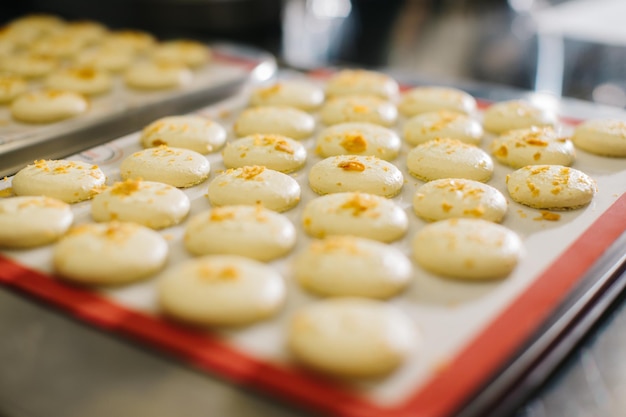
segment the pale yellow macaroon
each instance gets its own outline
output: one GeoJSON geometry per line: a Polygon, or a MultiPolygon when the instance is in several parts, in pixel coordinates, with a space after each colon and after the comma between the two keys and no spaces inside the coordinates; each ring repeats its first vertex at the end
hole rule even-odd
{"type": "Polygon", "coordinates": [[[450,278],[475,281],[498,279],[508,276],[516,267],[524,254],[524,248],[521,240],[515,232],[501,225],[481,219],[456,218],[435,222],[425,226],[417,232],[413,239],[412,244],[413,255],[418,265],[432,273],[450,278]]]}
{"type": "Polygon", "coordinates": [[[20,52],[6,57],[4,57],[0,63],[0,68],[6,72],[28,78],[35,78],[42,77],[51,73],[59,66],[59,60],[56,58],[50,55],[35,54],[27,52],[20,52]]]}
{"type": "Polygon", "coordinates": [[[17,40],[12,35],[10,29],[6,26],[0,26],[0,58],[4,59],[6,57],[14,54],[20,47],[17,40]]]}
{"type": "Polygon", "coordinates": [[[61,69],[54,72],[47,77],[45,83],[48,88],[65,91],[70,91],[87,95],[97,95],[105,93],[111,90],[113,86],[113,81],[108,72],[91,67],[85,66],[75,66],[61,69]]]}
{"type": "Polygon", "coordinates": [[[58,199],[42,196],[23,196],[0,199],[0,247],[13,248],[29,248],[48,244],[54,242],[66,232],[72,224],[74,216],[69,205],[58,199]]]}
{"type": "Polygon", "coordinates": [[[421,186],[416,190],[413,200],[413,208],[416,215],[421,218],[428,221],[434,221],[452,218],[478,218],[494,222],[501,222],[507,211],[508,204],[506,199],[500,191],[489,185],[474,180],[445,178],[431,181],[421,186]]]}
{"type": "Polygon", "coordinates": [[[294,264],[294,271],[296,279],[303,288],[317,295],[337,297],[352,296],[385,299],[395,296],[406,288],[411,282],[413,269],[410,260],[396,247],[373,240],[350,236],[332,236],[322,240],[315,240],[297,255],[294,264]]]}
{"type": "Polygon", "coordinates": [[[418,341],[416,326],[405,314],[390,304],[380,301],[354,297],[344,297],[319,301],[300,308],[292,315],[287,332],[287,346],[298,363],[319,372],[343,378],[368,378],[379,377],[389,374],[402,365],[416,349],[418,341]]]}
{"type": "Polygon", "coordinates": [[[156,40],[153,35],[144,31],[133,29],[125,29],[114,31],[109,33],[103,38],[102,43],[105,48],[110,48],[130,52],[134,54],[139,54],[144,53],[152,49],[156,44],[156,40]]]}
{"type": "Polygon", "coordinates": [[[395,105],[391,102],[376,96],[358,95],[352,96],[341,96],[328,99],[322,107],[320,111],[320,117],[322,122],[327,125],[350,122],[365,122],[372,123],[387,127],[393,126],[397,119],[397,110],[395,105]]]}
{"type": "Polygon", "coordinates": [[[28,90],[28,83],[23,77],[19,76],[8,75],[0,74],[0,104],[10,103],[13,100],[18,96],[28,90]]]}
{"type": "Polygon", "coordinates": [[[499,162],[517,169],[529,165],[549,164],[569,166],[574,162],[575,156],[575,150],[573,145],[569,138],[560,136],[552,127],[549,126],[545,127],[530,127],[532,128],[509,131],[500,136],[493,141],[490,146],[492,154],[499,162]]]}
{"type": "Polygon", "coordinates": [[[626,121],[614,119],[597,119],[585,121],[576,128],[571,139],[578,148],[597,155],[616,157],[626,157],[626,121]]]}
{"type": "Polygon", "coordinates": [[[227,136],[226,131],[219,123],[200,116],[192,115],[183,115],[179,116],[170,116],[159,119],[146,126],[142,131],[140,140],[143,147],[148,148],[164,145],[181,148],[190,149],[199,153],[205,154],[216,151],[224,145],[227,136]]]}
{"type": "Polygon", "coordinates": [[[163,312],[168,316],[187,323],[203,326],[239,326],[248,325],[274,316],[284,304],[286,289],[283,279],[276,269],[254,260],[234,255],[211,255],[182,262],[165,272],[158,283],[158,301],[163,312]]]}
{"type": "Polygon", "coordinates": [[[253,90],[250,96],[250,106],[287,106],[306,111],[312,111],[320,107],[324,101],[325,96],[323,90],[319,87],[309,82],[292,80],[285,80],[273,84],[269,86],[259,87],[253,90]]]}
{"type": "Polygon", "coordinates": [[[480,148],[456,140],[444,138],[432,140],[417,146],[411,150],[407,156],[407,165],[410,173],[421,180],[428,181],[444,178],[464,178],[484,182],[488,181],[491,177],[494,169],[493,162],[489,155],[480,148]]]}
{"type": "Polygon", "coordinates": [[[33,42],[29,47],[29,51],[35,54],[42,55],[47,55],[63,59],[72,57],[79,53],[86,45],[86,40],[70,33],[61,32],[59,33],[41,38],[33,42]]]}
{"type": "Polygon", "coordinates": [[[419,114],[444,110],[473,115],[476,111],[477,104],[475,99],[469,94],[461,90],[449,87],[433,86],[423,86],[421,87],[416,87],[404,93],[398,105],[398,109],[404,116],[411,117],[419,114]]]}
{"type": "Polygon", "coordinates": [[[511,100],[502,102],[495,103],[485,110],[483,117],[483,127],[488,131],[497,134],[501,134],[507,131],[512,130],[529,128],[533,126],[554,126],[556,123],[556,115],[550,111],[523,100],[511,100]]]}
{"type": "Polygon", "coordinates": [[[312,190],[319,194],[355,191],[378,195],[390,198],[396,195],[401,191],[404,181],[401,171],[391,163],[372,156],[340,155],[327,158],[314,164],[309,171],[308,179],[312,190]]]}
{"type": "Polygon", "coordinates": [[[103,190],[106,179],[105,175],[98,166],[80,161],[54,160],[38,160],[22,169],[13,177],[12,186],[14,193],[19,196],[46,196],[58,199],[67,203],[74,203],[90,199],[103,190]]]}
{"type": "Polygon", "coordinates": [[[65,22],[59,17],[54,15],[39,13],[41,14],[31,14],[12,20],[6,27],[12,37],[17,41],[20,46],[28,46],[34,41],[43,37],[62,31],[65,27],[65,22]]]}
{"type": "Polygon", "coordinates": [[[306,138],[312,135],[315,128],[315,120],[312,116],[305,112],[294,108],[278,106],[264,106],[244,110],[235,121],[234,128],[236,135],[240,137],[255,134],[274,134],[283,135],[298,140],[306,138]]]}
{"type": "Polygon", "coordinates": [[[408,228],[408,219],[405,211],[391,200],[384,197],[370,194],[354,192],[330,194],[316,198],[308,202],[302,213],[302,224],[306,233],[317,238],[323,238],[333,235],[349,235],[367,238],[385,242],[391,242],[399,239],[404,236],[408,228]]]}
{"type": "Polygon", "coordinates": [[[296,230],[292,223],[283,215],[258,205],[254,206],[244,205],[232,205],[212,209],[196,215],[188,222],[185,229],[184,242],[186,249],[194,255],[225,254],[239,255],[262,261],[269,261],[284,256],[292,249],[296,242],[296,230]]]}
{"type": "Polygon", "coordinates": [[[305,147],[299,142],[285,136],[270,134],[255,134],[227,143],[222,153],[224,163],[227,168],[238,168],[257,165],[285,173],[289,173],[297,170],[303,167],[307,158],[307,153],[305,147]]]}
{"type": "Polygon", "coordinates": [[[89,109],[89,103],[85,97],[75,92],[49,89],[47,90],[40,90],[23,93],[13,100],[10,107],[12,117],[16,120],[27,123],[51,123],[78,116],[89,109]]]}
{"type": "Polygon", "coordinates": [[[125,181],[116,183],[99,194],[95,196],[91,204],[91,215],[96,222],[104,222],[115,220],[133,222],[155,229],[161,229],[178,224],[186,217],[190,209],[190,201],[186,194],[173,186],[167,184],[156,182],[129,179],[125,181]]]}
{"type": "Polygon", "coordinates": [[[479,145],[483,136],[483,129],[480,123],[464,114],[444,110],[436,112],[423,113],[413,117],[406,122],[403,128],[403,136],[406,142],[412,145],[418,145],[427,141],[439,138],[449,138],[459,140],[462,142],[474,145],[479,145]]]}
{"type": "Polygon", "coordinates": [[[227,170],[213,179],[209,185],[207,197],[213,206],[236,205],[252,205],[261,204],[268,209],[280,212],[286,211],[297,205],[300,201],[301,189],[296,180],[286,174],[260,166],[245,166],[245,167],[227,170]]]}
{"type": "Polygon", "coordinates": [[[197,68],[206,64],[210,61],[212,54],[210,48],[200,42],[191,40],[181,39],[166,41],[159,44],[152,50],[152,57],[156,62],[160,62],[181,64],[191,68],[197,68]]]}
{"type": "Polygon", "coordinates": [[[100,70],[116,73],[124,70],[128,68],[134,60],[133,52],[125,49],[120,50],[116,49],[112,46],[100,46],[100,47],[89,49],[83,51],[75,57],[75,63],[79,66],[88,66],[100,70]]]}
{"type": "Polygon", "coordinates": [[[399,88],[397,83],[393,78],[386,74],[373,71],[357,69],[346,69],[338,72],[331,76],[326,85],[326,94],[330,97],[336,96],[357,95],[371,95],[380,97],[384,99],[394,99],[398,94],[399,88]]]}
{"type": "Polygon", "coordinates": [[[155,148],[151,148],[136,152],[124,159],[120,166],[120,172],[122,179],[143,179],[149,181],[161,182],[180,188],[190,187],[205,181],[209,176],[211,168],[209,161],[202,155],[192,150],[179,148],[172,148],[162,145],[155,148]]]}
{"type": "Polygon", "coordinates": [[[316,140],[316,152],[323,157],[327,157],[339,155],[370,155],[386,160],[392,160],[397,157],[401,147],[401,141],[398,135],[392,130],[376,124],[363,122],[349,122],[334,125],[326,128],[319,133],[316,140]]]}
{"type": "Polygon", "coordinates": [[[129,67],[124,76],[124,81],[128,87],[141,90],[159,90],[177,88],[190,84],[193,79],[193,74],[187,67],[178,64],[159,62],[140,62],[129,67]]]}
{"type": "Polygon", "coordinates": [[[82,43],[85,45],[91,45],[96,44],[102,41],[108,33],[108,29],[103,25],[98,22],[89,20],[80,20],[68,22],[61,33],[81,39],[82,43]]]}
{"type": "Polygon", "coordinates": [[[53,262],[55,271],[61,278],[84,285],[117,285],[126,284],[150,277],[162,269],[166,263],[169,250],[167,242],[160,234],[153,230],[135,223],[117,222],[83,224],[73,228],[53,247],[53,262]]]}
{"type": "Polygon", "coordinates": [[[590,203],[597,191],[596,182],[586,174],[576,169],[558,165],[536,165],[523,167],[506,176],[507,189],[512,199],[519,203],[538,209],[559,210],[567,210],[580,208],[590,203]]]}

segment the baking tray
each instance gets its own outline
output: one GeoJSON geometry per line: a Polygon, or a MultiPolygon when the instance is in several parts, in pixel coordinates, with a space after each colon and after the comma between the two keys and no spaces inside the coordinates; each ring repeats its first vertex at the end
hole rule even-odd
{"type": "Polygon", "coordinates": [[[138,129],[160,117],[172,114],[186,113],[235,94],[247,83],[264,81],[276,75],[277,66],[274,57],[269,53],[250,47],[233,44],[211,44],[213,61],[194,72],[194,77],[191,83],[180,88],[162,91],[140,91],[127,88],[120,77],[115,77],[114,89],[109,93],[91,98],[89,111],[77,117],[50,124],[26,124],[13,121],[7,106],[0,106],[0,177],[12,174],[35,159],[57,159],[87,149],[138,129]]]}
{"type": "MultiPolygon", "coordinates": [[[[281,329],[295,307],[316,300],[289,281],[288,306],[275,320],[237,331],[199,331],[162,319],[155,310],[151,281],[118,289],[86,290],[66,285],[50,276],[49,247],[28,251],[5,251],[0,262],[0,280],[8,286],[60,307],[79,318],[113,333],[121,334],[173,355],[194,366],[246,386],[251,386],[308,409],[341,416],[405,415],[442,416],[456,415],[471,416],[486,415],[519,379],[615,280],[623,259],[626,199],[623,195],[626,173],[622,160],[598,157],[580,152],[575,166],[598,180],[600,192],[586,209],[563,213],[559,222],[536,221],[537,211],[511,203],[505,224],[522,234],[529,254],[512,276],[499,283],[474,284],[459,283],[434,277],[418,269],[413,284],[405,294],[390,301],[408,313],[424,335],[422,345],[403,369],[383,381],[352,384],[327,379],[296,367],[285,354],[281,341],[281,329]]],[[[137,132],[81,154],[77,158],[98,163],[109,176],[109,182],[118,178],[116,168],[123,157],[139,148],[137,132]]],[[[584,117],[625,116],[617,111],[579,102],[553,101],[568,130],[584,117]]],[[[394,199],[409,212],[411,227],[408,237],[396,244],[406,251],[408,240],[422,224],[410,211],[412,193],[420,182],[409,177],[402,163],[409,148],[405,147],[397,162],[408,180],[402,193],[394,199]]],[[[246,102],[246,92],[199,111],[231,127],[235,114],[246,102]]],[[[307,188],[305,171],[319,158],[311,153],[306,169],[293,175],[303,187],[303,202],[286,215],[299,225],[299,210],[315,195],[307,188]]],[[[180,246],[182,230],[181,226],[163,231],[172,246],[172,263],[189,257],[180,246]]],[[[185,191],[192,199],[192,215],[207,208],[206,183],[185,191]]],[[[508,168],[498,165],[490,184],[502,189],[508,168]]],[[[73,206],[79,222],[88,220],[88,202],[73,206]]],[[[272,263],[290,280],[289,259],[272,263]]],[[[211,155],[213,173],[220,169],[219,155],[211,155]]],[[[309,239],[301,236],[296,253],[309,239]]],[[[306,140],[307,150],[313,151],[313,140],[306,140]]],[[[547,100],[541,96],[527,95],[530,100],[547,100]]],[[[477,97],[482,95],[466,87],[477,97]]]]}

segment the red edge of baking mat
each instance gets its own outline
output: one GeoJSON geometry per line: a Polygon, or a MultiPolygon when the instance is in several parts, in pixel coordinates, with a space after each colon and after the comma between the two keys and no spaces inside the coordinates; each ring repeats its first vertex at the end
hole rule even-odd
{"type": "Polygon", "coordinates": [[[259,61],[249,57],[232,55],[227,52],[223,52],[215,49],[213,49],[211,54],[213,58],[217,61],[224,63],[229,63],[237,65],[242,67],[248,70],[253,70],[260,63],[259,61]]]}
{"type": "Polygon", "coordinates": [[[218,374],[237,383],[287,398],[303,406],[345,417],[401,416],[444,417],[458,409],[476,389],[488,380],[546,320],[592,266],[626,229],[626,193],[606,211],[500,315],[492,322],[452,360],[404,403],[390,408],[383,408],[358,396],[339,384],[296,368],[262,361],[238,351],[209,333],[189,328],[121,306],[86,289],[71,286],[42,273],[24,267],[0,255],[0,282],[40,298],[65,310],[84,320],[109,331],[147,342],[184,359],[198,367],[218,374]]]}

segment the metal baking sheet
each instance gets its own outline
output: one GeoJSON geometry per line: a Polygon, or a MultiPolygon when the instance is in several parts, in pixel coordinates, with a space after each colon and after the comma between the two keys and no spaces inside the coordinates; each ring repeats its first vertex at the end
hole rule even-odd
{"type": "MultiPolygon", "coordinates": [[[[479,415],[494,397],[485,395],[511,385],[510,370],[525,364],[522,356],[546,341],[538,337],[553,332],[556,325],[573,320],[572,314],[580,303],[585,301],[593,289],[606,284],[613,275],[606,272],[620,263],[619,259],[605,259],[604,254],[624,245],[621,238],[626,228],[626,197],[622,196],[626,182],[626,169],[621,159],[605,158],[579,152],[575,166],[598,180],[599,192],[591,205],[580,210],[564,212],[558,222],[540,221],[538,211],[511,202],[505,224],[523,237],[528,254],[513,274],[503,281],[487,283],[465,283],[441,279],[416,268],[414,282],[406,292],[390,301],[408,314],[422,334],[422,343],[402,369],[385,379],[363,383],[339,382],[313,374],[295,366],[283,346],[284,325],[295,308],[317,300],[292,282],[289,257],[272,263],[288,281],[289,295],[285,310],[274,319],[245,329],[226,331],[199,331],[162,319],[155,302],[154,280],[114,289],[86,290],[66,285],[51,277],[50,247],[27,251],[4,251],[0,271],[0,282],[61,307],[88,322],[112,332],[138,339],[155,348],[169,352],[198,367],[244,385],[249,385],[306,408],[341,416],[406,415],[445,416],[454,415],[479,415]]],[[[119,164],[123,157],[140,149],[137,132],[74,156],[99,164],[109,177],[109,183],[119,179],[119,164]]],[[[411,224],[407,237],[396,244],[407,254],[410,238],[424,223],[413,215],[411,205],[412,195],[421,182],[409,176],[404,163],[409,147],[405,146],[396,162],[407,179],[403,192],[394,200],[408,212],[411,224]]],[[[610,111],[584,103],[551,100],[556,110],[564,116],[562,126],[565,132],[572,130],[578,119],[608,115],[610,111]]],[[[246,104],[246,91],[240,95],[199,111],[224,124],[229,130],[230,140],[234,137],[231,127],[237,112],[246,104]]],[[[303,199],[299,206],[286,214],[298,226],[301,208],[316,195],[308,188],[306,172],[320,158],[314,155],[314,138],[303,141],[310,154],[305,170],[292,174],[303,188],[303,199]]],[[[190,257],[181,247],[184,225],[164,230],[172,249],[171,265],[190,257]]],[[[192,200],[192,215],[209,208],[205,183],[185,191],[192,200]]],[[[504,191],[504,177],[511,169],[497,165],[491,185],[504,191]]],[[[78,223],[89,221],[89,205],[88,201],[74,206],[78,223]]],[[[214,172],[224,169],[218,154],[209,155],[214,172]]],[[[301,231],[296,252],[310,240],[301,231]]],[[[544,97],[528,95],[530,100],[548,100],[544,97]]]]}
{"type": "Polygon", "coordinates": [[[90,107],[87,113],[73,118],[54,123],[42,124],[27,124],[14,121],[7,106],[0,106],[0,177],[12,174],[35,159],[50,159],[61,158],[92,147],[138,129],[157,118],[167,115],[185,113],[202,107],[235,94],[247,83],[266,80],[274,76],[277,68],[275,60],[271,54],[253,48],[230,44],[212,44],[213,58],[212,62],[194,72],[193,82],[178,89],[159,91],[140,91],[127,88],[119,76],[115,77],[114,89],[110,92],[90,99],[90,107]]]}

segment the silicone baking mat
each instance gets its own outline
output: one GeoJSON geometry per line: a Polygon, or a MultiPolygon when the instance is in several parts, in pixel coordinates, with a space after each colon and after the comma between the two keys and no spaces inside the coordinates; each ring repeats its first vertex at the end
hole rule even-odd
{"type": "MultiPolygon", "coordinates": [[[[605,158],[579,152],[574,166],[596,179],[599,191],[590,205],[580,210],[562,212],[559,221],[545,221],[538,211],[510,202],[504,225],[516,231],[523,238],[527,254],[512,275],[501,281],[485,283],[468,283],[442,279],[415,267],[414,282],[403,294],[389,301],[408,315],[421,335],[421,341],[405,365],[387,378],[362,382],[338,381],[306,371],[295,364],[284,347],[284,330],[291,314],[299,307],[316,301],[316,297],[307,294],[293,281],[290,256],[271,263],[284,275],[288,288],[287,304],[277,317],[257,325],[235,330],[199,330],[169,321],[159,314],[154,287],[158,275],[147,281],[119,288],[88,289],[71,286],[52,277],[51,248],[47,247],[26,251],[4,251],[0,263],[0,282],[57,306],[82,319],[109,332],[123,335],[172,354],[195,366],[240,384],[254,387],[306,408],[341,416],[448,416],[455,412],[512,359],[569,296],[600,257],[626,230],[626,197],[621,196],[626,182],[626,170],[621,159],[605,158]]],[[[107,175],[109,185],[119,179],[119,164],[124,157],[140,148],[137,132],[69,158],[98,163],[107,175]]],[[[393,199],[409,214],[410,226],[407,236],[395,244],[408,255],[410,238],[425,224],[412,213],[411,202],[415,189],[422,184],[407,173],[405,162],[409,147],[405,145],[396,162],[407,180],[401,194],[393,199]]],[[[310,240],[300,229],[300,213],[305,204],[316,196],[308,187],[306,172],[320,158],[314,154],[314,137],[303,141],[310,155],[304,169],[292,174],[302,187],[302,200],[298,206],[285,214],[299,229],[298,243],[292,254],[302,249],[310,240]]],[[[238,111],[245,105],[247,97],[245,93],[198,111],[222,123],[229,131],[229,140],[233,139],[232,125],[238,111]]],[[[170,247],[170,266],[189,258],[182,245],[183,224],[160,232],[168,239],[170,247]]],[[[192,201],[191,216],[209,208],[205,183],[185,190],[192,201]]],[[[504,192],[504,177],[513,170],[497,164],[494,175],[489,183],[504,192]]],[[[90,221],[89,202],[73,205],[77,223],[90,221]]],[[[224,167],[219,154],[211,154],[212,178],[224,167]]],[[[569,133],[576,122],[568,119],[562,122],[563,133],[569,133]]],[[[487,136],[482,144],[485,149],[492,138],[487,136]]],[[[11,187],[9,178],[3,187],[11,187]]]]}

